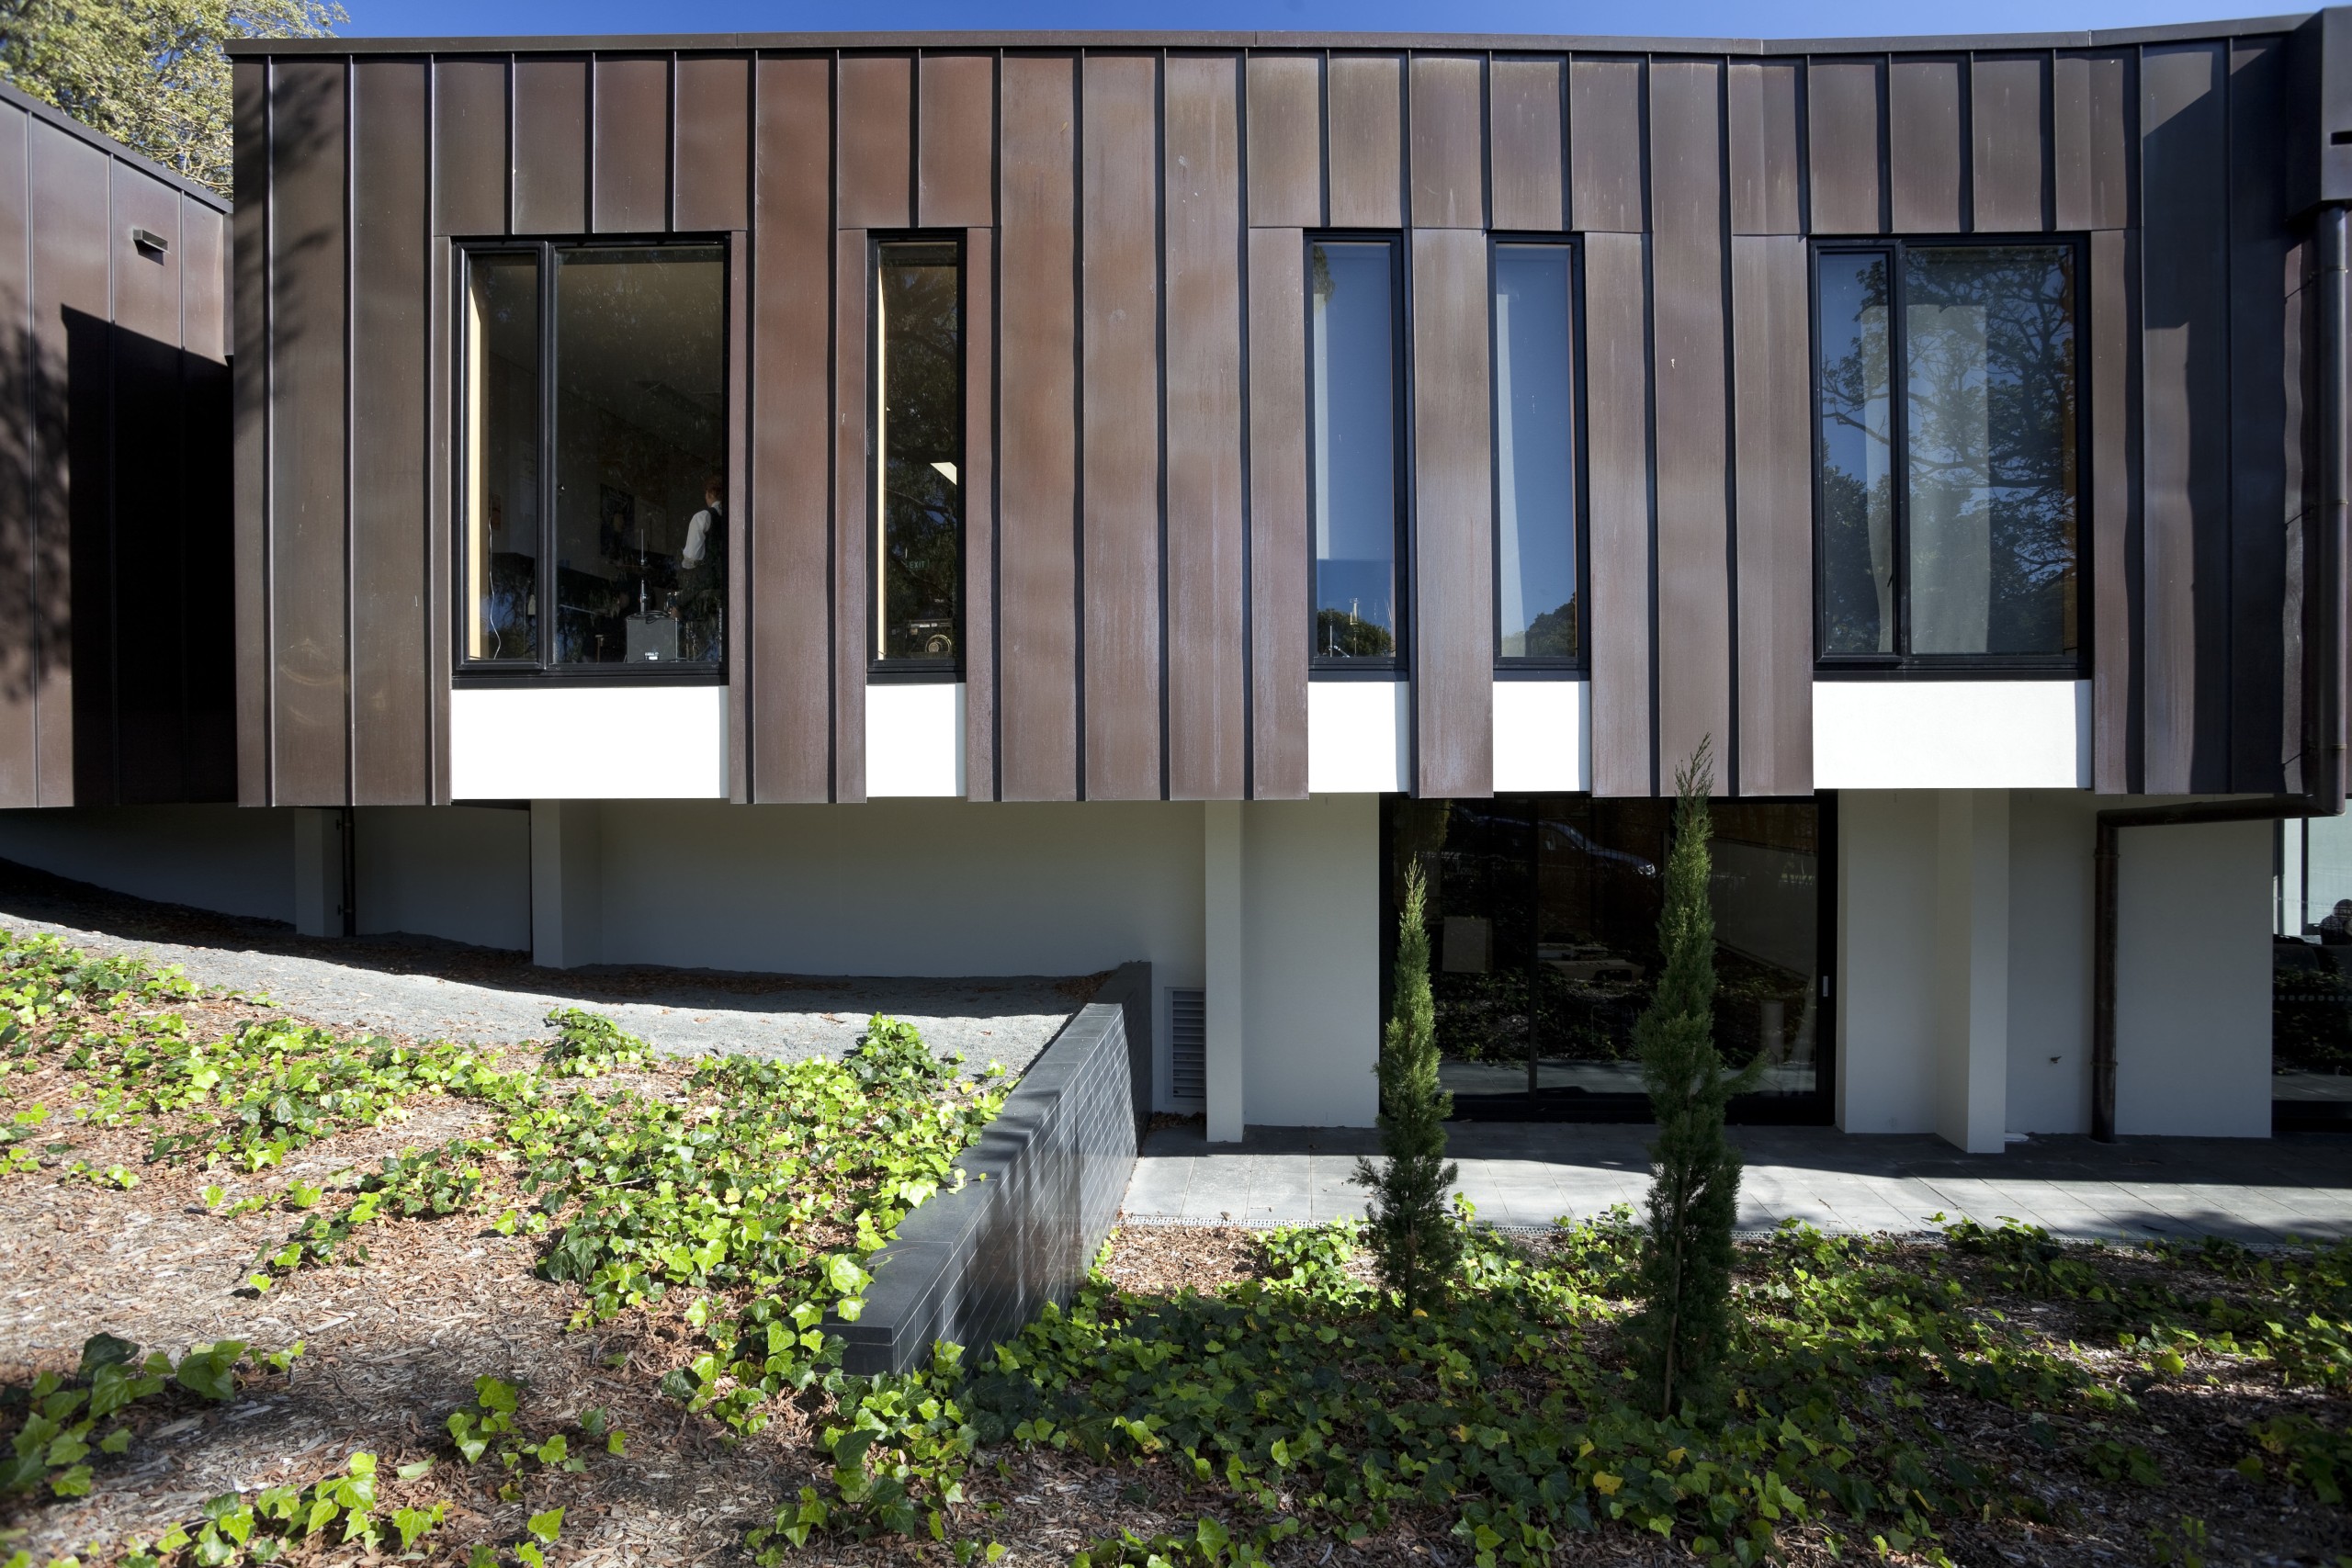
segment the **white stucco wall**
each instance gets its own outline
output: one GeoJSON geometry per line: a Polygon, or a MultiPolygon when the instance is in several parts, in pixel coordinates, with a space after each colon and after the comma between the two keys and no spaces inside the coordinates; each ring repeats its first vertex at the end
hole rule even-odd
{"type": "Polygon", "coordinates": [[[1837,1124],[1849,1134],[1933,1132],[1938,1118],[1936,1054],[1938,796],[1928,791],[1858,791],[1840,795],[1838,822],[1838,960],[1833,970],[1838,1056],[1835,1093],[1837,1124]]]}
{"type": "Polygon", "coordinates": [[[561,686],[458,689],[450,694],[451,795],[459,800],[725,798],[728,792],[728,689],[708,685],[561,686]]]}
{"type": "Polygon", "coordinates": [[[2077,1134],[2088,1131],[2090,1113],[2091,978],[2095,814],[2101,802],[2094,796],[2071,792],[2019,791],[2011,795],[2007,1131],[2030,1134],[2077,1134]]]}
{"type": "Polygon", "coordinates": [[[530,947],[529,816],[522,810],[462,807],[359,807],[356,845],[359,933],[400,932],[434,936],[493,948],[522,950],[530,947]]]}
{"type": "Polygon", "coordinates": [[[1316,796],[1305,802],[1253,802],[1243,807],[1244,1121],[1260,1125],[1371,1126],[1376,1120],[1380,926],[1378,799],[1369,795],[1316,796]]]}
{"type": "Polygon", "coordinates": [[[293,919],[294,844],[292,813],[220,805],[134,807],[0,811],[0,857],[144,898],[233,914],[289,922],[293,919]]]}
{"type": "Polygon", "coordinates": [[[1815,784],[1817,789],[1952,789],[2087,788],[2090,784],[2090,682],[2084,681],[1820,681],[1813,684],[1815,784]]]}

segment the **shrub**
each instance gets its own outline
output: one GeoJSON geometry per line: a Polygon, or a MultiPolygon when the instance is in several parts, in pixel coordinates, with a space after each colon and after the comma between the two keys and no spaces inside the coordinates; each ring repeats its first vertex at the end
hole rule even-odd
{"type": "Polygon", "coordinates": [[[1417,861],[1406,873],[1394,976],[1393,1013],[1385,1032],[1378,1060],[1383,1166],[1362,1158],[1353,1179],[1372,1192],[1367,1235],[1383,1280],[1407,1310],[1437,1308],[1463,1252],[1460,1227],[1449,1212],[1445,1191],[1459,1168],[1445,1161],[1445,1121],[1451,1113],[1452,1097],[1441,1089],[1429,966],[1425,876],[1417,861]]]}

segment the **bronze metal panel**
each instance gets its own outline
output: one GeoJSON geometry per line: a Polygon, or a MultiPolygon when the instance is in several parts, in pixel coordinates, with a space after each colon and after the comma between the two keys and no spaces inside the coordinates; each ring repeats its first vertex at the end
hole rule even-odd
{"type": "Polygon", "coordinates": [[[270,243],[270,615],[275,668],[275,804],[301,806],[342,805],[349,802],[348,573],[346,315],[346,65],[341,59],[279,61],[272,65],[272,164],[270,243]]]}
{"type": "Polygon", "coordinates": [[[2286,789],[2281,739],[2288,732],[2282,633],[2287,622],[2287,520],[2301,508],[2286,488],[2284,464],[2264,454],[2283,454],[2281,433],[2289,430],[2286,297],[2290,260],[2286,170],[2291,95],[2285,38],[2242,39],[2230,46],[2228,103],[2230,479],[2227,788],[2234,792],[2280,793],[2286,789]]]}
{"type": "Polygon", "coordinates": [[[1810,231],[1818,234],[1874,234],[1886,231],[1884,181],[1883,94],[1885,62],[1877,58],[1813,60],[1806,68],[1806,122],[1810,183],[1810,231]]]}
{"type": "Polygon", "coordinates": [[[1813,534],[1807,246],[1800,236],[1733,237],[1732,268],[1737,655],[1737,784],[1746,795],[1801,795],[1813,794],[1813,534]]]}
{"type": "Polygon", "coordinates": [[[181,344],[189,353],[225,366],[230,355],[228,296],[229,216],[183,193],[178,205],[182,276],[185,282],[181,299],[181,344]]]}
{"type": "Polygon", "coordinates": [[[1078,468],[1076,178],[1077,61],[1071,56],[1008,56],[1002,64],[999,322],[1000,384],[1019,393],[1000,400],[998,558],[998,767],[1002,799],[1069,800],[1079,795],[1078,468]]]}
{"type": "Polygon", "coordinates": [[[1403,62],[1397,55],[1355,56],[1333,56],[1329,64],[1328,140],[1329,222],[1333,227],[1397,228],[1404,222],[1403,62]]]}
{"type": "Polygon", "coordinates": [[[1591,782],[1596,795],[1650,795],[1657,789],[1651,728],[1652,688],[1650,398],[1645,237],[1596,232],[1584,243],[1588,445],[1589,566],[1591,603],[1591,782]]]}
{"type": "Polygon", "coordinates": [[[1645,142],[1645,66],[1639,60],[1578,58],[1569,65],[1568,89],[1570,228],[1587,232],[1640,232],[1646,227],[1645,142]]]}
{"type": "Polygon", "coordinates": [[[840,62],[839,145],[840,169],[838,222],[842,228],[894,229],[909,227],[912,220],[911,183],[913,175],[913,62],[910,56],[845,56],[840,62]]]}
{"type": "Polygon", "coordinates": [[[596,60],[593,110],[594,131],[592,179],[594,226],[598,233],[659,233],[669,228],[669,158],[672,143],[669,62],[666,58],[605,57],[596,60]]]}
{"type": "Polygon", "coordinates": [[[2119,229],[2132,226],[2132,145],[2136,129],[2136,92],[2132,84],[2132,56],[2128,52],[2060,53],[2053,61],[2052,130],[2055,227],[2062,231],[2119,229]]]}
{"type": "Polygon", "coordinates": [[[2050,226],[2048,193],[2050,163],[2045,135],[2050,107],[2046,55],[1978,56],[1972,64],[1970,120],[1973,137],[1973,226],[1978,232],[1992,233],[2039,231],[2050,226]]]}
{"type": "Polygon", "coordinates": [[[1494,59],[1489,68],[1490,175],[1494,227],[1506,231],[1557,231],[1565,221],[1566,63],[1558,58],[1504,58],[1494,59]]]}
{"type": "Polygon", "coordinates": [[[232,386],[228,360],[229,215],[184,190],[178,194],[181,259],[182,429],[178,530],[186,540],[172,593],[182,611],[185,637],[178,679],[185,725],[180,800],[229,802],[237,798],[236,670],[233,618],[223,610],[236,600],[237,564],[233,540],[234,484],[232,386]]]}
{"type": "Polygon", "coordinates": [[[508,62],[503,59],[450,59],[435,62],[433,96],[434,233],[474,236],[501,234],[507,229],[509,176],[513,164],[508,150],[508,62]]]}
{"type": "Polygon", "coordinates": [[[1487,243],[1483,232],[1431,228],[1412,234],[1413,310],[1413,776],[1415,794],[1426,798],[1479,797],[1493,794],[1494,540],[1487,243]]]}
{"type": "Polygon", "coordinates": [[[457,250],[447,238],[435,237],[428,245],[428,267],[425,485],[428,546],[425,552],[425,649],[430,747],[430,804],[451,803],[450,719],[454,620],[451,585],[455,552],[445,543],[456,538],[452,511],[455,482],[452,457],[455,399],[454,315],[451,282],[457,250]]]}
{"type": "Polygon", "coordinates": [[[749,222],[751,126],[751,62],[745,57],[682,55],[675,63],[674,228],[686,231],[743,230],[749,222]]]}
{"type": "Polygon", "coordinates": [[[2101,230],[2089,236],[2086,305],[2089,406],[2089,452],[2083,467],[2089,482],[2087,523],[2092,633],[2092,744],[2094,788],[2102,795],[2130,793],[2141,773],[2137,747],[2142,682],[2133,655],[2137,613],[2131,564],[2136,538],[2131,289],[2137,271],[2137,241],[2124,230],[2101,230]]]}
{"type": "Polygon", "coordinates": [[[30,351],[28,130],[31,116],[13,105],[0,105],[0,809],[37,806],[37,727],[34,688],[37,676],[36,598],[38,584],[32,479],[40,458],[40,427],[35,416],[36,382],[30,351]]]}
{"type": "Polygon", "coordinates": [[[1722,67],[1714,62],[1659,62],[1652,66],[1653,367],[1655,417],[1664,456],[1656,477],[1657,748],[1661,778],[1670,775],[1705,741],[1713,740],[1721,778],[1731,760],[1731,678],[1725,293],[1722,176],[1719,148],[1722,67]]]}
{"type": "Polygon", "coordinates": [[[865,694],[872,633],[867,567],[872,513],[869,386],[871,249],[867,231],[847,228],[835,232],[832,480],[833,528],[831,547],[832,782],[834,801],[863,802],[865,798],[865,694]]]}
{"type": "Polygon", "coordinates": [[[988,228],[995,222],[995,61],[985,54],[928,54],[920,62],[920,137],[917,222],[925,227],[988,228]]]}
{"type": "Polygon", "coordinates": [[[364,60],[354,64],[351,533],[352,793],[356,805],[424,805],[433,793],[427,678],[424,557],[443,543],[428,527],[424,476],[425,466],[429,195],[426,153],[428,67],[422,62],[364,60]]]}
{"type": "Polygon", "coordinates": [[[243,806],[270,805],[272,785],[269,695],[274,679],[268,654],[268,65],[242,60],[232,66],[234,186],[243,194],[231,219],[233,231],[231,323],[235,344],[232,387],[235,716],[237,800],[243,806]]]}
{"type": "Polygon", "coordinates": [[[1163,176],[1165,181],[1167,758],[1168,795],[1176,799],[1239,799],[1245,795],[1248,745],[1247,515],[1244,503],[1242,238],[1239,144],[1241,63],[1238,57],[1170,56],[1165,65],[1163,176]]]}
{"type": "Polygon", "coordinates": [[[1802,65],[1796,61],[1731,62],[1726,82],[1732,233],[1736,235],[1787,235],[1804,232],[1801,190],[1802,156],[1799,109],[1802,65]]]}
{"type": "Polygon", "coordinates": [[[1962,178],[1963,152],[1967,136],[1962,60],[1897,56],[1890,64],[1887,81],[1890,209],[1894,232],[1958,232],[1970,227],[1967,196],[1962,178]]]}
{"type": "Polygon", "coordinates": [[[1161,620],[1159,392],[1157,62],[1148,56],[1091,55],[1083,64],[1081,492],[1084,794],[1089,799],[1156,799],[1161,795],[1161,620]]]}
{"type": "MultiPolygon", "coordinates": [[[[757,181],[752,265],[750,398],[752,408],[746,558],[740,569],[755,612],[741,626],[750,688],[748,752],[752,798],[763,802],[822,802],[831,798],[831,515],[829,504],[831,456],[831,62],[806,57],[762,59],[757,65],[757,181]]],[[[863,259],[843,286],[862,297],[863,259]]],[[[842,352],[863,356],[862,342],[851,339],[842,352]]]]}
{"type": "Polygon", "coordinates": [[[1307,793],[1308,663],[1312,638],[1309,622],[1305,259],[1303,231],[1295,229],[1254,230],[1248,237],[1248,428],[1250,795],[1261,799],[1304,799],[1307,793]]]}
{"type": "Polygon", "coordinates": [[[964,606],[965,773],[966,797],[975,801],[996,800],[996,234],[991,229],[972,229],[964,235],[966,276],[964,502],[965,603],[964,606]]]}
{"type": "Polygon", "coordinates": [[[1317,57],[1253,55],[1246,62],[1249,202],[1249,222],[1255,226],[1312,228],[1324,223],[1323,62],[1317,57]]]}
{"type": "Polygon", "coordinates": [[[722,517],[728,559],[739,564],[727,573],[725,615],[728,631],[723,650],[727,679],[727,761],[728,798],[731,804],[750,804],[750,678],[743,630],[751,622],[747,575],[741,564],[747,551],[748,530],[741,502],[749,494],[749,344],[751,323],[748,307],[750,245],[748,234],[735,230],[725,235],[727,437],[724,496],[733,499],[732,515],[722,517]]]}
{"type": "Polygon", "coordinates": [[[1484,82],[1481,59],[1465,55],[1419,55],[1410,65],[1412,213],[1415,225],[1425,228],[1483,229],[1487,225],[1484,82]]]}
{"type": "Polygon", "coordinates": [[[577,233],[588,228],[588,62],[575,59],[524,57],[514,65],[514,142],[513,226],[517,234],[577,233]]]}
{"type": "Polygon", "coordinates": [[[179,231],[180,194],[175,187],[144,174],[136,165],[116,159],[111,165],[112,218],[108,225],[112,278],[111,321],[118,327],[176,350],[181,344],[181,307],[187,252],[179,231]],[[167,245],[161,254],[141,252],[130,237],[134,227],[159,232],[167,245]]]}

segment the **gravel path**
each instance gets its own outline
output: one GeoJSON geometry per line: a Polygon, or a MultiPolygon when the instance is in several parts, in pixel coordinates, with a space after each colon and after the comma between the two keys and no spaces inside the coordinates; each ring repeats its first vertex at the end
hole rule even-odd
{"type": "Polygon", "coordinates": [[[605,1013],[665,1052],[685,1055],[728,1052],[783,1060],[842,1054],[854,1045],[869,1014],[882,1012],[913,1021],[936,1051],[961,1053],[975,1066],[995,1061],[1015,1075],[1023,1071],[1094,988],[1095,980],[1028,976],[972,978],[814,977],[620,965],[560,971],[533,967],[524,955],[425,939],[368,937],[342,942],[298,938],[282,925],[141,901],[0,861],[0,929],[50,932],[95,953],[139,952],[178,964],[198,983],[267,996],[288,1012],[319,1023],[376,1030],[416,1039],[439,1037],[504,1043],[549,1035],[543,1020],[554,1007],[576,1006],[605,1013]]]}

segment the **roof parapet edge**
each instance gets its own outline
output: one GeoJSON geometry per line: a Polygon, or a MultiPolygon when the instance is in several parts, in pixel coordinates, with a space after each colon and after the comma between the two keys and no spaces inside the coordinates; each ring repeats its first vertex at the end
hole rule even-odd
{"type": "Polygon", "coordinates": [[[234,204],[209,187],[176,173],[6,82],[0,82],[0,101],[21,108],[95,148],[129,164],[224,214],[232,213],[234,204]]]}

